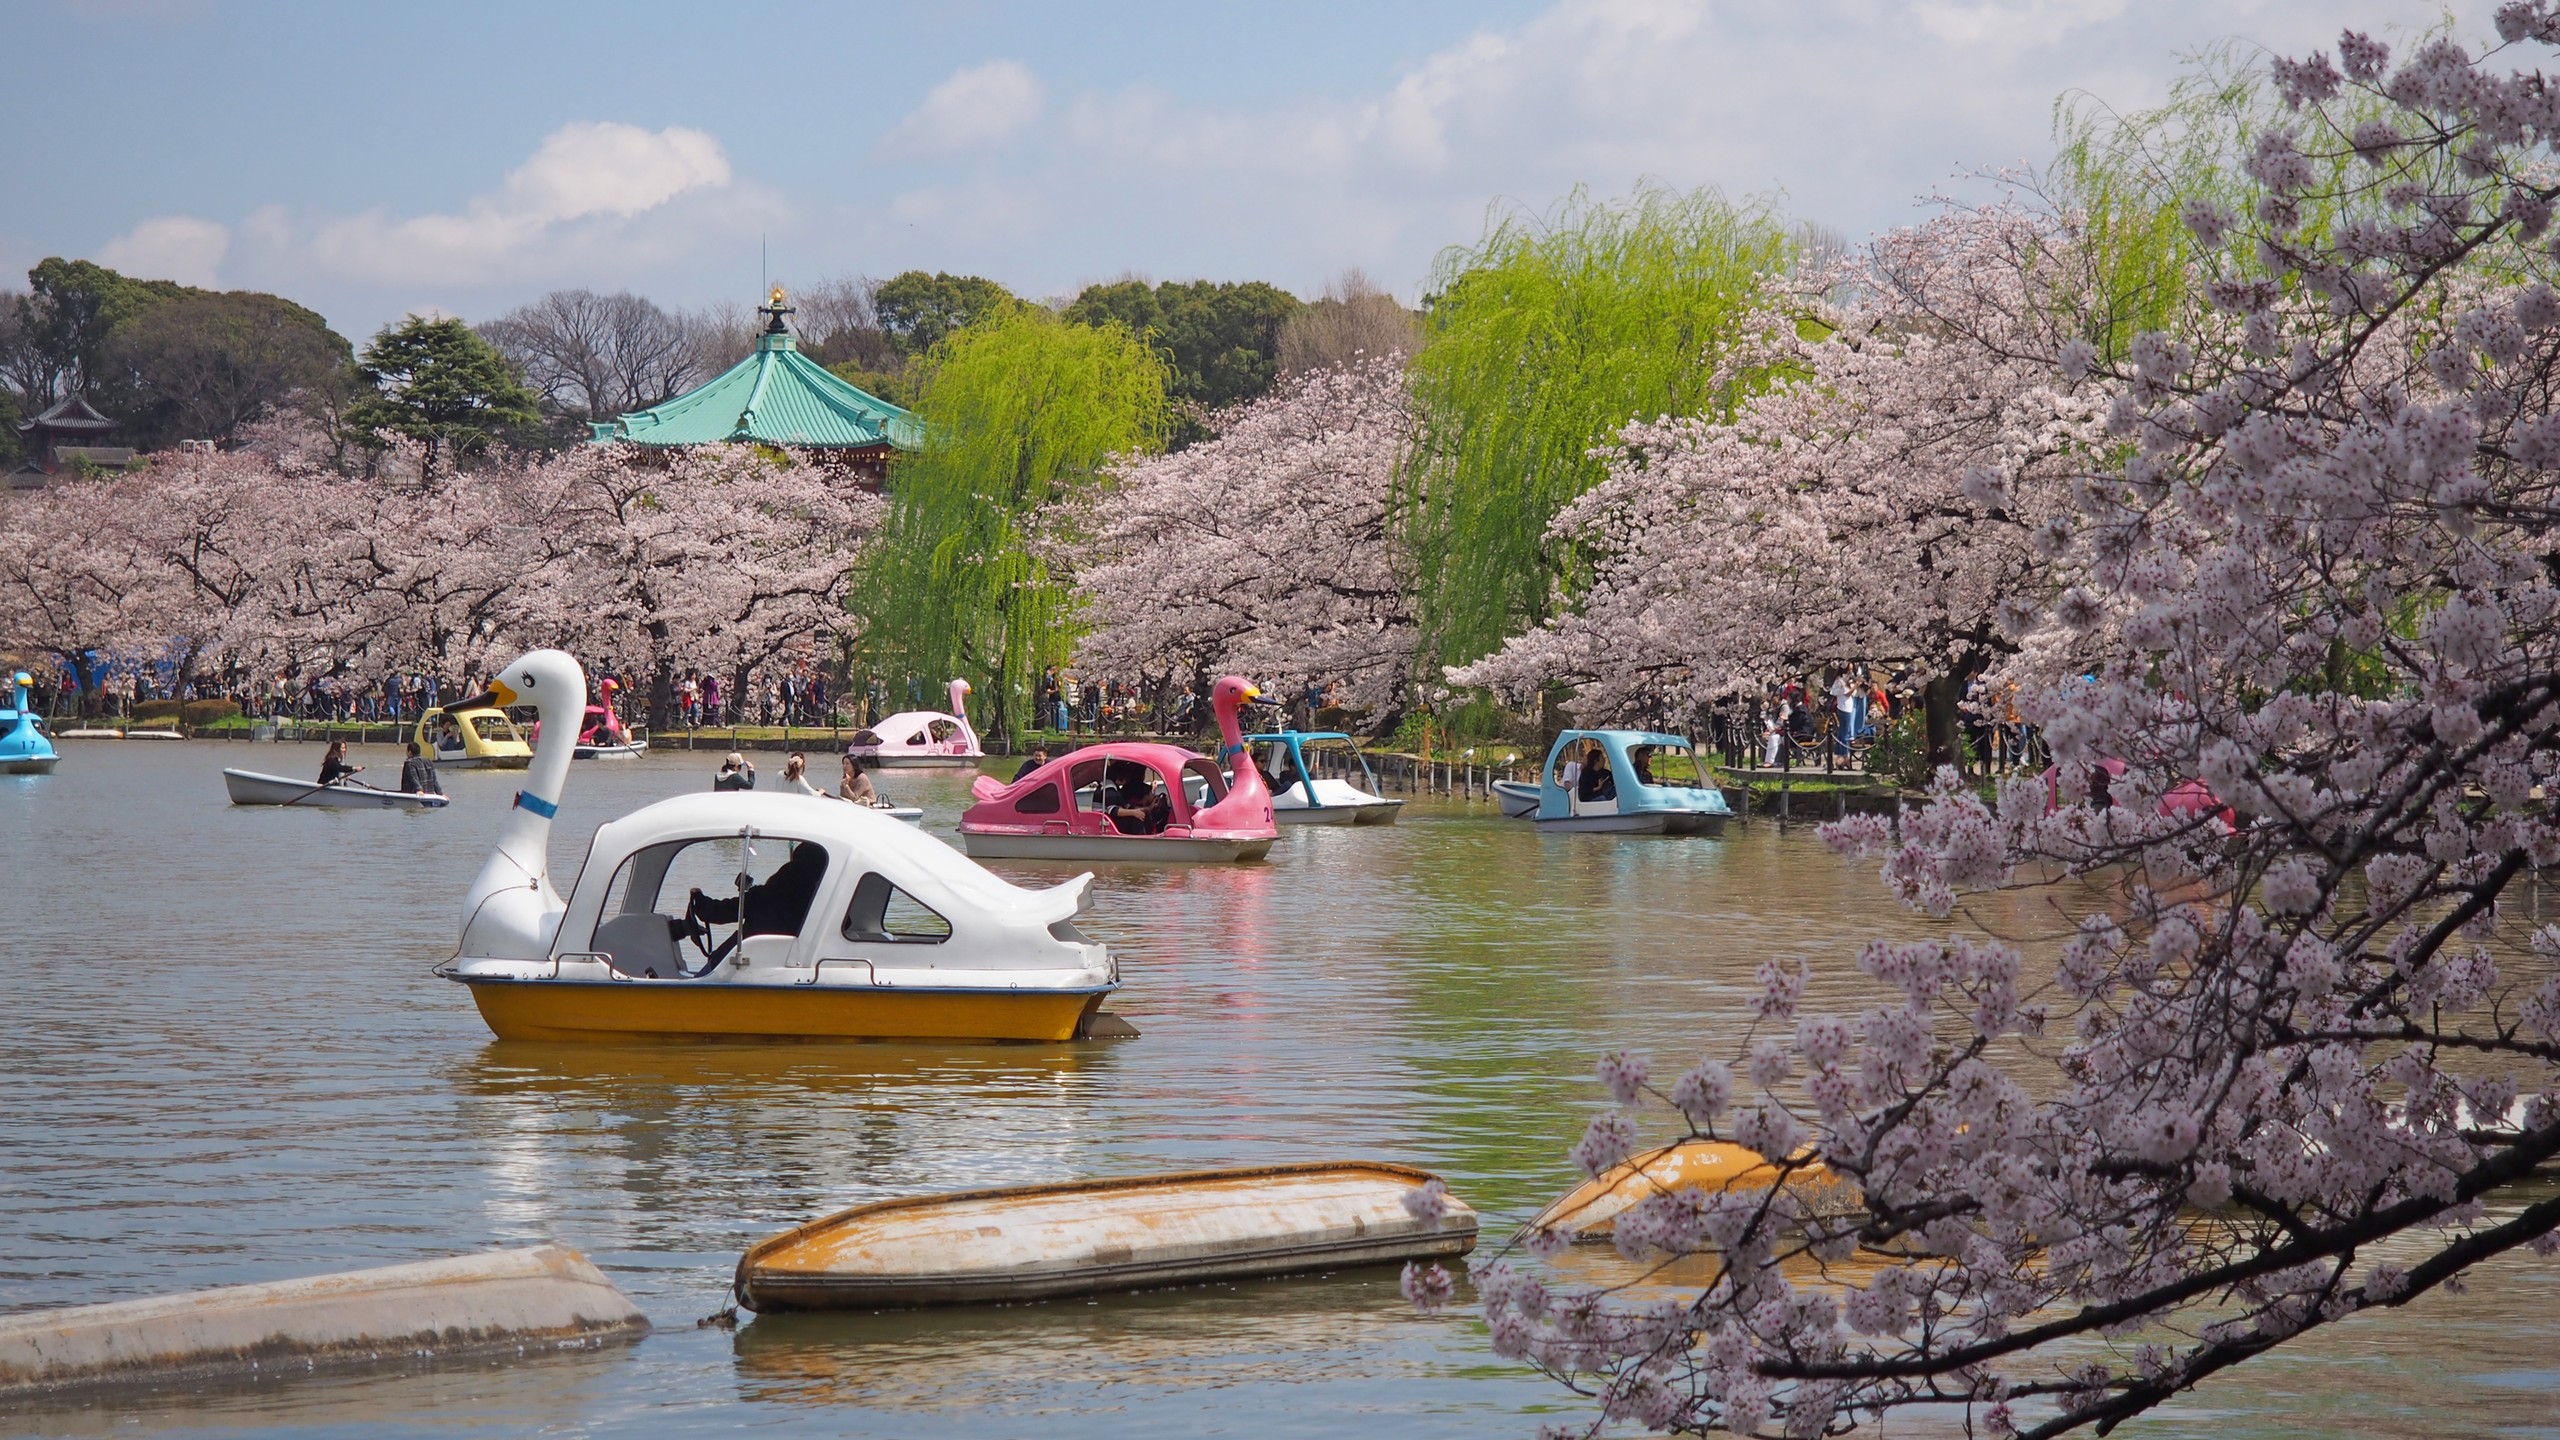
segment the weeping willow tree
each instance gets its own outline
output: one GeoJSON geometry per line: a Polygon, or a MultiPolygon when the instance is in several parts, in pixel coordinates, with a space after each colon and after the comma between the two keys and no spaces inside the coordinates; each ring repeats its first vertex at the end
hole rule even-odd
{"type": "Polygon", "coordinates": [[[1600,479],[1605,467],[1589,453],[1628,421],[1666,414],[1728,413],[1736,396],[1715,393],[1718,361],[1747,311],[1754,277],[1787,267],[1797,247],[1783,219],[1763,204],[1733,204],[1711,188],[1688,193],[1648,187],[1621,201],[1595,202],[1579,189],[1545,215],[1499,214],[1476,245],[1445,251],[1435,266],[1424,342],[1409,371],[1421,416],[1420,439],[1402,486],[1403,531],[1419,576],[1425,671],[1476,660],[1545,617],[1560,588],[1570,590],[1575,557],[1545,535],[1557,510],[1600,479]]]}
{"type": "Polygon", "coordinates": [[[914,407],[928,427],[924,448],[892,472],[888,523],[868,551],[854,602],[866,621],[855,659],[876,674],[968,679],[984,705],[992,734],[1013,734],[1043,666],[1064,663],[1076,639],[1072,597],[1034,551],[1038,515],[1080,489],[1097,483],[1106,457],[1159,446],[1166,416],[1164,371],[1153,351],[1121,324],[1074,325],[1039,307],[1014,306],[945,337],[925,356],[914,407]]]}

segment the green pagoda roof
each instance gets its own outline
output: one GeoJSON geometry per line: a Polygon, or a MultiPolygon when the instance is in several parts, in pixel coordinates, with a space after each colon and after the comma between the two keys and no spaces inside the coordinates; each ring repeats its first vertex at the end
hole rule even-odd
{"type": "Polygon", "coordinates": [[[756,351],[723,374],[676,398],[593,427],[593,441],[669,447],[743,441],[820,449],[919,448],[922,427],[910,413],[840,379],[801,353],[776,312],[772,327],[758,337],[756,351]]]}

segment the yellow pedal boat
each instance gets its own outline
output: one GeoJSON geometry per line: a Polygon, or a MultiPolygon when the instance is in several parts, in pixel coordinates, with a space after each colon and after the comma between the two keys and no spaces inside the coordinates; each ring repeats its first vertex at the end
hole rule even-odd
{"type": "Polygon", "coordinates": [[[445,768],[524,769],[530,765],[534,751],[504,710],[476,700],[449,707],[435,707],[422,712],[411,737],[425,755],[445,768]]]}
{"type": "Polygon", "coordinates": [[[458,953],[436,973],[467,987],[490,1029],[502,1039],[1063,1041],[1115,1029],[1099,1007],[1118,984],[1115,958],[1073,925],[1090,900],[1090,873],[1042,890],[1012,886],[942,842],[881,811],[813,795],[703,791],[658,802],[599,828],[568,898],[557,895],[548,876],[547,841],[575,744],[586,681],[574,658],[540,650],[505,667],[487,703],[535,706],[543,722],[525,787],[466,901],[458,953]]]}

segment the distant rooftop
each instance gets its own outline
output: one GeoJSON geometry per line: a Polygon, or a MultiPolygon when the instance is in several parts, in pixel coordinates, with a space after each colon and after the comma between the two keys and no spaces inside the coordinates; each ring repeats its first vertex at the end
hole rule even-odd
{"type": "Polygon", "coordinates": [[[669,447],[742,442],[843,451],[916,449],[921,442],[921,427],[913,415],[835,376],[800,352],[783,319],[790,311],[779,287],[759,313],[771,317],[752,354],[716,378],[674,399],[593,427],[594,442],[669,447]]]}

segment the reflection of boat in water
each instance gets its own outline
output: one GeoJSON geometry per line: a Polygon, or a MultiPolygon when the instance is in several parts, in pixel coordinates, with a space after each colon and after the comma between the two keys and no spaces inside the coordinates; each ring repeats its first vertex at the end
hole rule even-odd
{"type": "Polygon", "coordinates": [[[1265,857],[1278,836],[1270,797],[1259,772],[1245,758],[1237,707],[1260,693],[1238,676],[1219,679],[1212,698],[1223,743],[1219,761],[1236,763],[1232,785],[1218,762],[1171,745],[1115,742],[1084,747],[1048,762],[1009,785],[983,776],[972,785],[977,802],[964,813],[959,826],[964,846],[972,857],[1156,863],[1250,861],[1265,857]]]}
{"type": "Polygon", "coordinates": [[[524,769],[531,763],[533,750],[503,709],[475,699],[452,707],[433,707],[422,713],[413,730],[412,740],[442,768],[524,769]]]}
{"type": "MultiPolygon", "coordinates": [[[[1195,1394],[1215,1403],[1196,1434],[1233,1425],[1232,1398],[1241,1387],[1309,1379],[1411,1383],[1415,1361],[1398,1350],[1418,1333],[1413,1308],[1400,1296],[1394,1268],[1363,1267],[1303,1276],[1202,1284],[1059,1303],[881,1312],[838,1311],[759,1316],[732,1337],[737,1380],[746,1399],[770,1404],[855,1406],[925,1416],[1021,1404],[1026,1395],[1038,1395],[1043,1416],[1079,1413],[1125,1425],[1136,1399],[1150,1391],[1195,1394]]],[[[905,1433],[931,1433],[932,1426],[918,1423],[905,1433]]]]}
{"type": "Polygon", "coordinates": [[[985,756],[980,743],[966,716],[965,703],[970,687],[965,680],[953,679],[949,684],[950,712],[913,711],[895,713],[852,735],[845,749],[878,767],[974,769],[985,756]]]}
{"type": "Polygon", "coordinates": [[[700,1038],[1067,1040],[1081,1034],[1118,983],[1114,959],[1072,924],[1089,901],[1089,874],[1040,891],[1017,888],[888,814],[819,797],[748,792],[689,794],[662,801],[599,828],[573,892],[564,902],[550,884],[546,842],[568,771],[585,676],[566,653],[539,650],[504,668],[484,704],[531,703],[559,726],[545,736],[498,844],[469,893],[458,954],[436,972],[467,986],[492,1032],[509,1039],[700,1038]],[[726,881],[734,894],[705,895],[726,881]]]}
{"type": "Polygon", "coordinates": [[[1475,1213],[1452,1198],[1439,1221],[1419,1220],[1404,1205],[1434,1177],[1409,1167],[1372,1163],[1317,1163],[1086,1180],[910,1197],[858,1206],[759,1242],[739,1260],[734,1287],[741,1304],[757,1311],[893,1307],[1014,1301],[1460,1255],[1474,1247],[1475,1213]]]}
{"type": "Polygon", "coordinates": [[[1732,813],[1719,788],[1709,782],[1707,765],[1687,738],[1662,733],[1615,730],[1567,730],[1557,737],[1536,784],[1502,780],[1492,786],[1505,818],[1530,819],[1546,830],[1635,834],[1720,835],[1732,813]]]}
{"type": "Polygon", "coordinates": [[[400,810],[419,811],[441,809],[449,802],[446,795],[389,791],[350,782],[323,785],[226,767],[223,774],[229,797],[233,805],[335,809],[400,810]]]}
{"type": "Polygon", "coordinates": [[[0,774],[50,774],[60,757],[36,716],[32,701],[32,676],[20,670],[11,677],[9,695],[14,704],[0,708],[0,774]]]}
{"type": "Polygon", "coordinates": [[[1276,780],[1272,802],[1275,819],[1279,825],[1393,825],[1404,802],[1376,794],[1380,787],[1362,752],[1346,733],[1285,730],[1245,736],[1248,744],[1264,748],[1265,770],[1276,780]],[[1320,755],[1337,745],[1347,750],[1367,783],[1366,791],[1343,778],[1319,777],[1308,761],[1307,750],[1317,748],[1320,755]]]}

